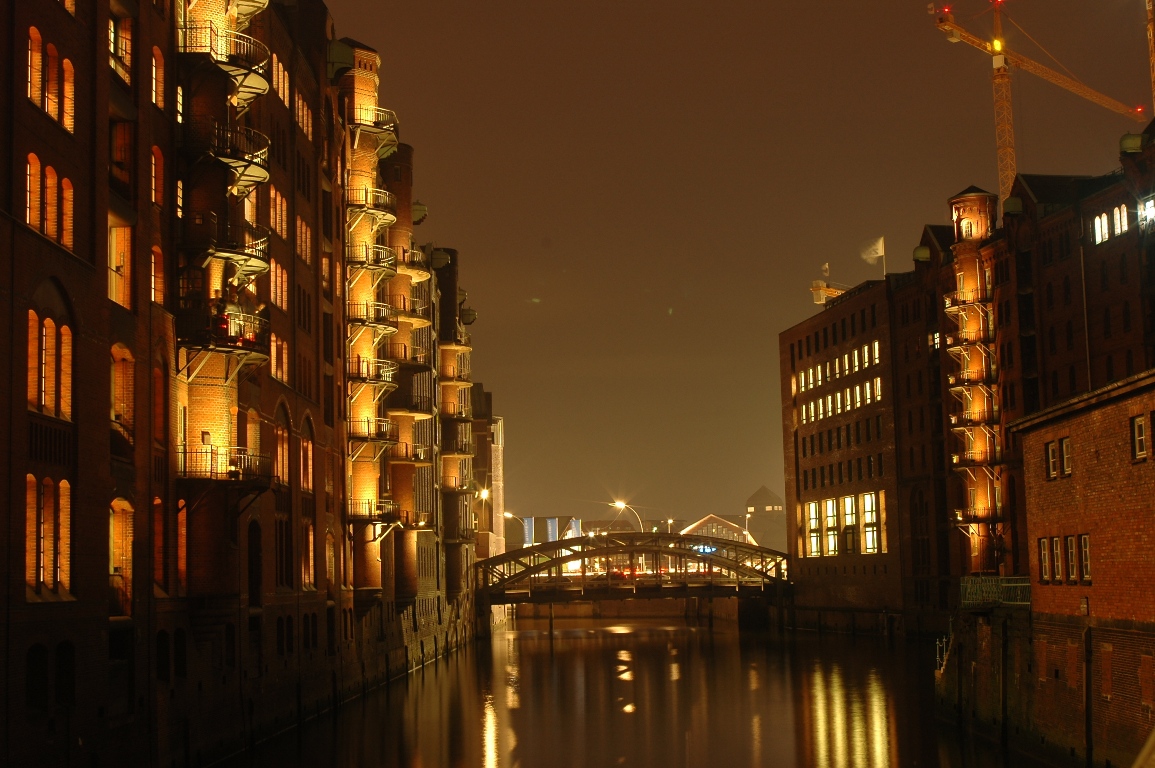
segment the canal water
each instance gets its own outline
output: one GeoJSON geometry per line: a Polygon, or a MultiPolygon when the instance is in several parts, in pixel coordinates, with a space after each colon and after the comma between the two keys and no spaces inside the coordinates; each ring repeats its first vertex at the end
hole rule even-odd
{"type": "Polygon", "coordinates": [[[426,667],[341,709],[336,716],[314,720],[229,764],[273,768],[300,765],[339,768],[508,768],[756,766],[1002,768],[1033,765],[1021,755],[1003,758],[989,743],[966,738],[934,719],[933,649],[869,638],[810,634],[757,636],[659,621],[558,620],[552,638],[544,621],[522,621],[514,629],[496,633],[493,639],[426,667]]]}

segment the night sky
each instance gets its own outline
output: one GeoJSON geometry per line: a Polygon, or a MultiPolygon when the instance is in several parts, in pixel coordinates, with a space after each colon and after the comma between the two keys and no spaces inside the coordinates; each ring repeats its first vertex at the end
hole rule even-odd
{"type": "MultiPolygon", "coordinates": [[[[777,335],[815,311],[808,285],[829,261],[832,280],[851,285],[880,274],[857,256],[864,242],[885,235],[889,271],[906,271],[924,223],[947,223],[946,198],[973,183],[997,192],[989,57],[938,32],[921,0],[799,1],[460,0],[329,0],[339,33],[375,46],[383,57],[381,103],[400,114],[402,140],[415,146],[416,196],[431,209],[416,237],[461,250],[463,282],[480,317],[473,327],[475,379],[494,392],[495,410],[505,417],[507,508],[520,515],[601,516],[611,498],[625,498],[649,518],[695,518],[710,512],[737,513],[760,484],[783,492],[777,335]]],[[[1151,106],[1143,0],[1009,0],[1009,15],[1086,83],[1128,104],[1151,106]]],[[[1022,72],[1015,75],[1014,98],[1020,172],[1100,174],[1116,168],[1119,136],[1142,127],[1022,72]]],[[[991,28],[987,0],[955,2],[956,21],[985,38],[991,28]]],[[[1007,46],[1047,64],[1051,60],[1008,23],[1007,46]]]]}

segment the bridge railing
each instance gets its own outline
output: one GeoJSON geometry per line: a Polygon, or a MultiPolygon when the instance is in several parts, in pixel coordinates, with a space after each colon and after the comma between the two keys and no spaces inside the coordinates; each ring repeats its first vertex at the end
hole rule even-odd
{"type": "Polygon", "coordinates": [[[737,586],[762,586],[788,580],[788,557],[783,553],[732,540],[702,536],[639,532],[608,533],[563,539],[514,550],[476,563],[477,589],[491,592],[521,591],[578,584],[661,584],[676,581],[684,583],[725,583],[737,586]]]}

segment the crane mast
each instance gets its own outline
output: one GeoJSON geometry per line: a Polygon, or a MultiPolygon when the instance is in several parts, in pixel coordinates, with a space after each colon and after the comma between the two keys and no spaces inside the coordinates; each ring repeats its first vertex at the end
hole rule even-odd
{"type": "MultiPolygon", "coordinates": [[[[936,26],[946,33],[949,42],[963,42],[991,56],[993,68],[992,79],[994,103],[999,192],[1000,203],[1009,197],[1017,171],[1015,152],[1013,116],[1010,76],[1012,67],[1031,73],[1091,102],[1139,121],[1146,120],[1142,107],[1131,107],[1092,89],[1080,82],[1021,54],[1008,50],[1004,44],[1001,7],[1003,0],[993,0],[994,39],[989,42],[969,32],[956,23],[948,9],[937,15],[936,26]]],[[[1148,13],[1148,39],[1151,59],[1152,95],[1155,104],[1155,0],[1146,0],[1148,13]]]]}
{"type": "Polygon", "coordinates": [[[1152,91],[1153,106],[1155,106],[1155,0],[1146,0],[1147,24],[1147,31],[1149,62],[1152,91]]]}

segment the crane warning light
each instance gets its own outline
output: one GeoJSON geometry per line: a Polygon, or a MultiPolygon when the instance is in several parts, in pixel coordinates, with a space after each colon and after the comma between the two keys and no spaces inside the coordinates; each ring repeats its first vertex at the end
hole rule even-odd
{"type": "Polygon", "coordinates": [[[993,50],[997,52],[1001,51],[1003,47],[1003,42],[999,39],[995,39],[993,42],[993,50]]]}

